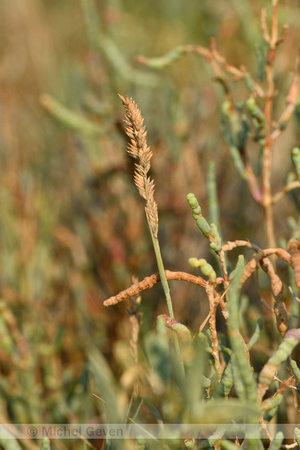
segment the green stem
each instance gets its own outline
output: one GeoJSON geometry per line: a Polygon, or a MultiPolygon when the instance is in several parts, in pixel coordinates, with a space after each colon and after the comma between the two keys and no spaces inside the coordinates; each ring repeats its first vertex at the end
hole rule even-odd
{"type": "Polygon", "coordinates": [[[162,258],[158,239],[154,236],[152,228],[149,221],[148,216],[147,217],[147,221],[148,223],[151,236],[155,254],[158,268],[161,281],[162,285],[165,295],[170,318],[174,319],[174,315],[172,302],[170,292],[170,290],[166,276],[163,262],[162,258]]]}
{"type": "MultiPolygon", "coordinates": [[[[150,231],[151,236],[157,263],[161,281],[165,295],[169,314],[170,318],[174,319],[174,315],[172,302],[170,292],[170,290],[166,276],[158,239],[159,238],[155,237],[147,214],[146,215],[148,224],[150,231]]],[[[174,341],[174,348],[178,363],[178,379],[177,381],[181,389],[184,389],[185,383],[185,371],[180,348],[178,337],[175,332],[174,341]]]]}
{"type": "Polygon", "coordinates": [[[243,272],[243,267],[244,265],[243,258],[240,254],[236,267],[235,272],[229,293],[229,299],[228,306],[229,316],[228,320],[231,348],[235,357],[232,362],[236,369],[236,374],[240,376],[237,380],[239,386],[241,383],[244,387],[244,392],[246,399],[250,402],[257,403],[257,390],[256,383],[251,370],[249,362],[246,357],[243,339],[239,331],[239,303],[240,283],[243,272]]]}

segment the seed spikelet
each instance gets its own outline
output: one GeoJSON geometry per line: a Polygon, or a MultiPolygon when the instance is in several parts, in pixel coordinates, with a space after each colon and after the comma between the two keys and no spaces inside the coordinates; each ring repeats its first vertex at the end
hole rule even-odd
{"type": "Polygon", "coordinates": [[[139,109],[133,99],[119,95],[120,98],[126,110],[126,116],[124,121],[126,126],[125,130],[130,140],[127,151],[130,156],[137,160],[135,166],[134,181],[139,193],[146,201],[146,205],[145,209],[147,217],[155,238],[157,238],[158,228],[158,214],[157,205],[154,199],[154,193],[155,187],[154,180],[152,180],[147,175],[150,169],[150,165],[152,154],[152,152],[146,141],[147,132],[144,124],[144,120],[139,109]]]}

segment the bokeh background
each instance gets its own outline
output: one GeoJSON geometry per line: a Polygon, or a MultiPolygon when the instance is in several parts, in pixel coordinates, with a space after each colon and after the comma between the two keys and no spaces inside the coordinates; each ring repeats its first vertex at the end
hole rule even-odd
{"type": "MultiPolygon", "coordinates": [[[[186,201],[186,193],[194,192],[207,215],[207,169],[210,161],[215,160],[222,232],[224,240],[249,239],[265,248],[266,244],[262,211],[253,201],[245,184],[236,173],[220,128],[221,107],[224,97],[221,87],[212,81],[213,73],[207,62],[198,55],[187,55],[161,72],[153,72],[139,65],[135,58],[139,54],[150,57],[161,56],[180,44],[209,45],[209,38],[215,37],[219,51],[234,65],[245,65],[254,77],[259,74],[259,55],[266,54],[259,23],[260,9],[265,6],[270,14],[270,1],[224,0],[123,1],[119,0],[2,0],[0,4],[0,266],[0,420],[6,423],[84,423],[99,419],[102,403],[92,396],[93,388],[89,379],[87,362],[90,349],[95,348],[105,356],[117,379],[122,372],[122,353],[130,336],[130,325],[125,303],[106,309],[101,305],[104,300],[129,286],[133,275],[139,279],[158,271],[144,214],[144,205],[132,181],[134,165],[125,152],[127,142],[122,123],[124,112],[117,94],[133,96],[144,115],[153,154],[151,176],[155,180],[160,222],[159,236],[166,269],[194,272],[187,265],[190,256],[211,258],[207,243],[195,225],[186,201]]],[[[299,3],[295,0],[280,1],[279,24],[290,23],[290,33],[279,49],[275,69],[278,94],[275,105],[275,119],[283,107],[297,57],[299,37],[299,3]]],[[[206,298],[200,288],[173,281],[171,289],[177,319],[196,332],[207,312],[206,298]]],[[[276,144],[273,168],[273,192],[281,191],[292,165],[290,149],[299,143],[300,108],[288,129],[276,144]]],[[[143,322],[141,334],[154,327],[156,315],[166,312],[162,288],[158,285],[142,295],[143,322]]],[[[297,219],[298,198],[283,199],[275,208],[277,239],[289,239],[291,232],[286,219],[290,215],[297,219]]],[[[244,84],[233,85],[234,98],[246,99],[247,93],[244,84]]],[[[56,442],[54,448],[65,448],[65,444],[56,442]]],[[[253,145],[253,162],[257,157],[257,149],[253,145]]]]}

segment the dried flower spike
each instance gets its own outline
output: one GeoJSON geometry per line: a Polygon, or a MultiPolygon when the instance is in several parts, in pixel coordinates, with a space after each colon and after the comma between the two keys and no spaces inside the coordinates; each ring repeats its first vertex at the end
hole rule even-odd
{"type": "Polygon", "coordinates": [[[144,120],[139,109],[133,99],[119,95],[126,111],[126,115],[125,122],[127,126],[126,132],[129,137],[131,142],[127,150],[132,157],[137,160],[135,167],[134,180],[140,194],[146,201],[146,205],[145,210],[157,262],[160,278],[165,295],[169,313],[169,315],[173,320],[174,316],[173,307],[168,283],[161,254],[158,238],[158,214],[157,205],[154,199],[154,191],[155,187],[154,182],[147,175],[150,169],[150,162],[152,155],[151,148],[147,146],[145,126],[143,124],[144,120]]]}
{"type": "Polygon", "coordinates": [[[157,205],[154,199],[154,192],[155,188],[154,181],[150,179],[147,175],[150,169],[150,161],[152,156],[152,152],[150,148],[147,144],[146,137],[147,133],[143,124],[144,120],[139,109],[133,99],[119,95],[119,96],[126,110],[126,117],[124,121],[126,125],[125,131],[131,141],[127,149],[130,156],[137,160],[136,165],[136,169],[134,175],[134,180],[140,194],[146,201],[146,206],[145,208],[147,217],[155,238],[157,238],[158,228],[158,216],[157,205]]]}

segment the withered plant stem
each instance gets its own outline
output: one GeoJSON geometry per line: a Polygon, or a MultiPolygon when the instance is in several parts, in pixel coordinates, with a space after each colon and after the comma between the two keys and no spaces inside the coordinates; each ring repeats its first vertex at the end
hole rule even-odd
{"type": "Polygon", "coordinates": [[[266,224],[266,229],[268,244],[269,247],[275,247],[276,245],[273,216],[273,212],[271,186],[272,145],[273,144],[272,131],[272,112],[275,93],[274,72],[274,63],[276,52],[276,48],[278,44],[278,0],[273,0],[272,5],[272,13],[271,34],[269,35],[267,30],[265,13],[262,13],[261,22],[264,33],[264,37],[269,45],[269,51],[265,68],[266,74],[266,95],[264,113],[266,120],[266,131],[265,146],[263,150],[262,179],[263,202],[266,224]]]}
{"type": "Polygon", "coordinates": [[[209,328],[211,333],[212,347],[212,351],[211,353],[213,357],[215,362],[215,367],[220,381],[222,377],[222,369],[219,356],[219,348],[218,337],[216,327],[216,314],[217,306],[219,302],[218,299],[218,295],[215,291],[213,285],[210,283],[206,283],[206,292],[208,297],[209,303],[209,311],[210,315],[209,322],[209,328]]]}
{"type": "MultiPolygon", "coordinates": [[[[161,281],[160,274],[156,273],[135,284],[134,284],[127,289],[119,293],[115,296],[111,297],[103,302],[104,306],[109,306],[114,305],[131,297],[137,294],[142,291],[153,287],[157,283],[161,281]]],[[[205,287],[207,282],[203,278],[195,276],[185,272],[173,272],[166,269],[165,274],[167,280],[178,280],[187,281],[200,286],[205,287]]]]}
{"type": "Polygon", "coordinates": [[[287,311],[285,306],[283,290],[283,285],[280,279],[276,273],[273,266],[271,262],[268,258],[263,258],[260,262],[262,269],[268,274],[270,279],[272,292],[274,300],[274,304],[273,308],[276,317],[277,329],[283,337],[289,328],[289,324],[287,311]]]}

